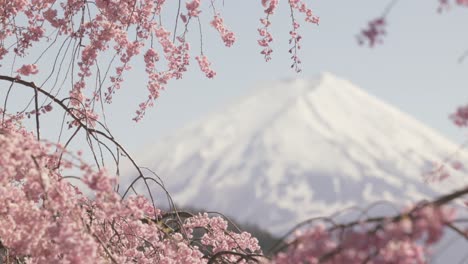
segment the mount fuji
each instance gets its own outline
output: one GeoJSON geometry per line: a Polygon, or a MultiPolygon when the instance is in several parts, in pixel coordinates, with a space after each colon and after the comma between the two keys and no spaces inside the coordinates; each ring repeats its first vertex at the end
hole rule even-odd
{"type": "MultiPolygon", "coordinates": [[[[317,216],[325,216],[351,206],[367,206],[373,202],[383,200],[402,205],[407,202],[433,197],[467,183],[467,179],[454,176],[445,181],[432,185],[425,183],[422,175],[434,161],[439,161],[454,153],[458,146],[408,115],[370,95],[348,81],[339,78],[329,73],[324,73],[310,80],[299,79],[265,83],[252,94],[198,122],[191,124],[145,150],[140,163],[156,171],[177,204],[183,206],[200,206],[208,210],[221,212],[234,217],[237,221],[260,224],[274,233],[281,234],[300,221],[317,216]]],[[[465,160],[468,156],[460,152],[456,158],[465,160]]],[[[467,172],[462,170],[454,173],[462,174],[467,172]]]]}

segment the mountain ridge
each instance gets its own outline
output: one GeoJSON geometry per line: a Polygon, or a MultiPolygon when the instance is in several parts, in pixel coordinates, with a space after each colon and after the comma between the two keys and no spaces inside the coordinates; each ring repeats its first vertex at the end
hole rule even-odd
{"type": "Polygon", "coordinates": [[[269,84],[224,109],[182,129],[153,148],[143,152],[146,156],[143,164],[155,170],[161,175],[174,200],[181,205],[201,205],[210,210],[216,210],[237,216],[239,221],[249,221],[271,227],[271,231],[279,233],[296,223],[312,216],[323,215],[357,204],[366,204],[383,199],[398,203],[404,200],[412,201],[433,196],[442,191],[452,189],[458,184],[451,179],[434,187],[424,185],[421,174],[431,161],[442,159],[456,150],[456,145],[412,117],[366,93],[356,86],[329,73],[325,73],[312,80],[293,80],[274,82],[269,84]]]}

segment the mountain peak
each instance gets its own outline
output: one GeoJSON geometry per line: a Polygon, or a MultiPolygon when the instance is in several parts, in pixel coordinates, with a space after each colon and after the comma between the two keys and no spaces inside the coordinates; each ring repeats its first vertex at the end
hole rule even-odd
{"type": "Polygon", "coordinates": [[[340,78],[332,73],[330,72],[324,71],[318,74],[318,78],[321,82],[334,81],[342,78],[340,78]]]}
{"type": "Polygon", "coordinates": [[[197,123],[183,129],[146,152],[143,164],[155,170],[163,179],[175,202],[181,205],[203,205],[209,210],[221,211],[234,216],[240,221],[256,222],[271,227],[271,231],[278,233],[298,222],[313,216],[326,215],[354,204],[368,204],[376,200],[411,201],[432,196],[439,192],[456,187],[452,182],[440,184],[435,188],[426,185],[422,178],[422,171],[430,162],[442,159],[457,149],[455,145],[411,117],[370,95],[354,85],[329,73],[323,73],[310,80],[296,79],[265,84],[251,95],[197,123]]]}

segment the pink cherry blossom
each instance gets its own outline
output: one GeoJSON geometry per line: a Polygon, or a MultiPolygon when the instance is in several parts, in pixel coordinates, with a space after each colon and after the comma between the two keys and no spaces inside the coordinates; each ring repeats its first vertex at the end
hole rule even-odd
{"type": "Polygon", "coordinates": [[[210,68],[211,64],[206,56],[202,55],[203,56],[197,56],[196,59],[198,61],[201,71],[204,72],[207,78],[212,78],[217,74],[210,68]]]}
{"type": "Polygon", "coordinates": [[[211,25],[219,32],[221,36],[223,41],[227,47],[229,47],[233,45],[235,41],[235,36],[233,32],[228,30],[225,26],[224,23],[223,19],[221,18],[219,14],[215,15],[213,20],[211,21],[211,25]]]}
{"type": "Polygon", "coordinates": [[[450,117],[455,124],[456,125],[460,127],[464,127],[468,126],[468,106],[461,106],[463,107],[458,107],[458,108],[455,113],[453,113],[450,117]]]}
{"type": "MultiPolygon", "coordinates": [[[[319,263],[426,263],[434,245],[440,242],[447,228],[466,239],[468,235],[465,219],[457,219],[456,209],[448,204],[464,197],[468,192],[466,187],[430,201],[423,201],[404,209],[392,216],[371,217],[366,215],[351,222],[338,222],[330,218],[322,218],[322,222],[310,221],[292,231],[272,253],[270,259],[264,256],[257,239],[247,232],[232,229],[227,218],[202,213],[195,215],[178,210],[168,194],[170,211],[162,211],[162,201],[154,197],[149,182],[166,190],[158,177],[148,177],[111,133],[106,123],[104,107],[122,89],[140,89],[125,81],[137,60],[144,63],[147,93],[138,106],[134,120],[139,122],[171,81],[183,78],[191,65],[193,55],[205,77],[213,78],[216,74],[202,50],[213,43],[203,41],[202,33],[194,41],[189,33],[194,21],[214,27],[226,47],[231,47],[236,41],[236,35],[226,27],[221,13],[217,11],[218,1],[188,0],[178,6],[178,13],[166,17],[166,0],[97,0],[93,1],[71,0],[9,0],[0,4],[0,62],[11,63],[11,76],[1,75],[1,80],[12,84],[9,89],[31,89],[34,105],[18,113],[10,113],[6,101],[0,110],[0,263],[319,263]],[[63,143],[52,143],[41,138],[40,130],[49,129],[39,120],[52,111],[63,112],[63,127],[57,126],[60,137],[71,134],[63,143]],[[133,183],[122,192],[119,165],[120,158],[129,158],[138,174],[135,182],[147,186],[147,193],[136,193],[133,183]],[[85,162],[83,151],[74,152],[69,149],[69,143],[82,134],[96,163],[85,162]],[[30,117],[34,117],[35,127],[30,132],[22,125],[30,117]],[[105,165],[106,156],[111,156],[117,168],[116,173],[105,165]],[[204,19],[203,4],[213,10],[212,18],[204,19]],[[54,66],[43,62],[51,54],[55,56],[54,66]],[[35,82],[45,71],[45,81],[38,86],[35,82]],[[200,43],[200,52],[193,53],[191,45],[200,43]],[[37,58],[36,48],[43,53],[37,58]]],[[[300,72],[300,54],[303,24],[318,24],[320,20],[304,0],[287,0],[286,4],[290,17],[289,39],[292,67],[300,72]]],[[[273,38],[271,19],[280,6],[279,0],[263,0],[255,3],[263,9],[260,23],[258,44],[266,61],[271,59],[273,38]]],[[[381,43],[386,31],[387,11],[379,18],[371,21],[358,38],[361,44],[375,45],[381,43]]],[[[426,176],[426,181],[440,181],[450,177],[449,168],[464,172],[462,162],[450,159],[436,164],[426,176]]],[[[458,127],[468,127],[468,106],[462,106],[450,117],[458,127]]],[[[439,0],[440,7],[468,6],[467,0],[439,0]]]]}
{"type": "Polygon", "coordinates": [[[386,21],[384,17],[380,17],[373,20],[368,23],[368,27],[367,28],[362,30],[360,35],[358,37],[358,41],[360,45],[363,45],[367,43],[369,47],[373,47],[378,44],[381,44],[383,41],[382,37],[386,35],[386,21]]]}
{"type": "Polygon", "coordinates": [[[25,76],[34,75],[38,73],[39,71],[37,65],[33,64],[26,64],[28,65],[24,65],[19,69],[17,71],[18,73],[25,76]]]}

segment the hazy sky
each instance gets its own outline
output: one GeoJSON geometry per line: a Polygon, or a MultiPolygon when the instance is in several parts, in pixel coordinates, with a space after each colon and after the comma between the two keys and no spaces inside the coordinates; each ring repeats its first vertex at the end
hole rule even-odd
{"type": "MultiPolygon", "coordinates": [[[[220,7],[228,27],[236,32],[237,41],[232,48],[225,48],[217,34],[208,24],[211,14],[210,9],[202,13],[204,50],[218,72],[215,80],[207,79],[198,70],[197,62],[192,62],[192,67],[182,80],[170,83],[167,89],[156,102],[156,106],[149,111],[143,121],[137,124],[131,120],[138,105],[146,96],[144,69],[135,63],[135,70],[125,78],[127,83],[117,95],[112,106],[108,108],[107,119],[115,135],[132,153],[176,130],[187,123],[201,118],[208,113],[221,108],[226,104],[250,93],[257,82],[290,78],[310,78],[325,70],[348,80],[370,93],[410,114],[455,141],[461,142],[466,138],[463,131],[451,125],[448,116],[459,105],[468,103],[468,61],[458,64],[457,59],[468,47],[468,35],[465,28],[468,23],[468,8],[458,7],[442,14],[437,14],[438,0],[424,0],[400,1],[389,15],[388,35],[384,44],[372,49],[358,46],[355,37],[366,24],[381,13],[389,0],[357,0],[349,1],[337,0],[307,1],[321,18],[320,26],[304,25],[299,29],[303,36],[301,55],[303,72],[298,75],[290,69],[288,34],[290,27],[289,11],[284,0],[281,7],[272,20],[272,31],[275,38],[273,60],[265,64],[257,44],[259,19],[263,15],[260,0],[224,0],[224,8],[220,7]]],[[[194,25],[189,33],[194,49],[198,49],[198,28],[194,25]]]]}
{"type": "MultiPolygon", "coordinates": [[[[135,89],[145,85],[132,78],[130,89],[123,90],[116,103],[119,108],[125,106],[114,119],[119,120],[114,123],[116,133],[133,152],[145,145],[170,133],[188,122],[195,120],[250,92],[259,81],[289,78],[309,78],[322,71],[327,71],[349,80],[370,93],[410,114],[455,141],[462,142],[465,138],[465,132],[451,125],[447,117],[459,105],[468,103],[468,62],[458,64],[457,59],[468,47],[468,35],[465,30],[468,20],[468,8],[459,7],[442,14],[436,13],[438,1],[418,0],[400,2],[389,15],[388,35],[384,44],[373,49],[361,47],[356,43],[355,37],[368,21],[381,13],[389,1],[362,0],[346,1],[333,0],[321,1],[309,1],[321,19],[320,26],[308,25],[300,27],[304,37],[301,52],[303,71],[300,75],[289,69],[288,34],[290,28],[288,8],[281,8],[273,18],[272,25],[275,38],[273,60],[265,64],[256,43],[258,18],[261,14],[260,4],[249,4],[247,0],[239,1],[226,0],[223,11],[226,24],[237,33],[237,43],[231,48],[225,48],[213,30],[205,25],[204,30],[204,47],[218,73],[214,80],[206,79],[197,69],[186,75],[183,80],[172,83],[156,102],[157,106],[150,111],[141,123],[134,125],[130,119],[136,107],[137,101],[129,107],[124,103],[135,89]],[[128,137],[126,126],[132,128],[132,137],[128,137]]],[[[191,36],[196,38],[198,33],[195,29],[191,36]]]]}

